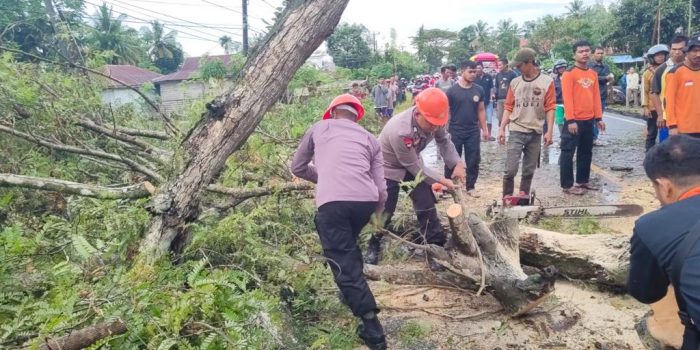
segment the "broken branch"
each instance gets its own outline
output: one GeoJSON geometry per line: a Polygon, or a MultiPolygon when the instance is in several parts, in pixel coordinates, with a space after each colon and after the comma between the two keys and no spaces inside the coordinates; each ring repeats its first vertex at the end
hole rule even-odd
{"type": "Polygon", "coordinates": [[[148,182],[122,187],[109,187],[86,184],[50,178],[44,178],[11,174],[4,174],[0,173],[0,187],[13,187],[28,188],[46,191],[51,191],[88,197],[102,199],[134,199],[147,197],[151,195],[155,192],[154,186],[148,182]]]}
{"type": "Polygon", "coordinates": [[[100,340],[114,335],[118,335],[126,333],[127,327],[124,321],[118,320],[110,323],[102,323],[87,327],[73,332],[68,335],[59,338],[47,339],[39,346],[39,350],[54,350],[58,349],[65,350],[76,350],[85,348],[95,343],[100,340]]]}
{"type": "Polygon", "coordinates": [[[138,147],[148,154],[155,154],[160,160],[163,157],[170,157],[171,153],[166,150],[158,148],[151,144],[128,134],[122,133],[117,130],[108,128],[98,124],[88,119],[81,119],[76,124],[84,128],[98,133],[115,139],[138,147]]]}

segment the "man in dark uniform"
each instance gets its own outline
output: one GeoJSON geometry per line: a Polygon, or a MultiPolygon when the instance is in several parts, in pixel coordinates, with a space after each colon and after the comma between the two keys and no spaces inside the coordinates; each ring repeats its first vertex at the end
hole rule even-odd
{"type": "Polygon", "coordinates": [[[686,135],[676,135],[651,148],[646,155],[644,166],[647,176],[651,179],[656,195],[663,207],[639,218],[636,223],[631,241],[630,270],[627,287],[629,294],[641,302],[649,304],[661,300],[666,294],[669,283],[673,284],[680,311],[679,315],[685,327],[682,350],[700,350],[700,242],[700,234],[695,233],[700,227],[693,228],[699,222],[700,204],[700,140],[686,135]]]}
{"type": "MultiPolygon", "coordinates": [[[[600,93],[601,105],[604,111],[607,106],[608,82],[612,81],[613,77],[608,66],[603,63],[604,55],[604,49],[601,47],[596,47],[593,52],[593,60],[589,62],[589,67],[593,69],[597,73],[600,93]]],[[[599,130],[596,124],[594,125],[593,134],[594,146],[602,146],[603,144],[598,140],[599,136],[599,130]]]]}
{"type": "MultiPolygon", "coordinates": [[[[494,86],[494,81],[490,74],[486,74],[484,71],[483,63],[477,61],[477,73],[476,80],[473,82],[478,85],[483,89],[484,93],[484,104],[486,111],[486,117],[487,127],[490,134],[492,131],[492,122],[493,118],[494,110],[492,103],[492,90],[494,86]]],[[[495,137],[490,137],[489,141],[495,141],[495,137]]]]}

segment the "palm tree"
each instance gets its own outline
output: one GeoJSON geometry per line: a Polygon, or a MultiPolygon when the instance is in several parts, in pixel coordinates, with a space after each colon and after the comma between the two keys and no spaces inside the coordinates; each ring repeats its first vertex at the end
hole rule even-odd
{"type": "Polygon", "coordinates": [[[151,28],[145,27],[141,29],[142,35],[148,47],[148,55],[152,62],[165,74],[169,73],[177,69],[177,68],[183,60],[183,54],[181,45],[176,41],[177,31],[169,31],[166,35],[164,25],[157,21],[151,21],[151,28]]]}
{"type": "Polygon", "coordinates": [[[98,8],[98,12],[93,20],[93,28],[96,29],[89,34],[89,41],[99,50],[105,52],[112,52],[113,56],[108,62],[112,64],[138,64],[144,57],[143,47],[137,31],[131,28],[124,28],[122,22],[128,17],[122,14],[114,19],[112,10],[104,4],[98,8]]]}
{"type": "Polygon", "coordinates": [[[241,42],[233,41],[231,37],[227,35],[223,36],[219,38],[219,43],[220,45],[224,50],[227,55],[229,55],[240,50],[241,42]]]}
{"type": "Polygon", "coordinates": [[[487,22],[482,21],[484,20],[479,20],[474,26],[476,37],[476,41],[475,46],[478,50],[482,50],[489,39],[490,35],[490,27],[487,22]]]}
{"type": "Polygon", "coordinates": [[[570,16],[577,17],[581,16],[581,15],[585,9],[584,3],[583,0],[573,0],[567,5],[568,15],[570,16]]]}

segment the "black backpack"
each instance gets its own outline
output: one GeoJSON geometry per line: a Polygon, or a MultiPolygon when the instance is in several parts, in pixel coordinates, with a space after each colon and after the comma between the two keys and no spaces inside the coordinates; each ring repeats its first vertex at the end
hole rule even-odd
{"type": "Polygon", "coordinates": [[[674,287],[674,291],[679,309],[678,313],[682,323],[686,328],[686,333],[690,332],[695,334],[695,339],[697,343],[700,343],[700,333],[698,330],[698,323],[700,320],[693,320],[687,312],[687,305],[680,290],[681,284],[680,280],[682,267],[685,260],[693,248],[698,242],[700,239],[700,222],[696,223],[679,245],[679,249],[674,256],[672,263],[672,272],[671,281],[674,287]]]}

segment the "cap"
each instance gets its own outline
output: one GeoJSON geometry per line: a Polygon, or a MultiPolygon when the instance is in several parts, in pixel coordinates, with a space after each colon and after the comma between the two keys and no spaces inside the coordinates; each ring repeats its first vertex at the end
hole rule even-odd
{"type": "Polygon", "coordinates": [[[513,68],[521,64],[532,61],[537,65],[540,63],[536,59],[536,53],[533,49],[529,48],[522,48],[517,51],[515,58],[510,62],[509,67],[513,68]]]}
{"type": "Polygon", "coordinates": [[[358,116],[358,112],[353,106],[346,104],[342,104],[337,106],[333,109],[338,110],[345,110],[351,112],[353,115],[358,116]]]}
{"type": "Polygon", "coordinates": [[[700,46],[700,33],[696,33],[690,37],[686,45],[685,50],[686,52],[690,50],[692,47],[696,46],[700,46]]]}

